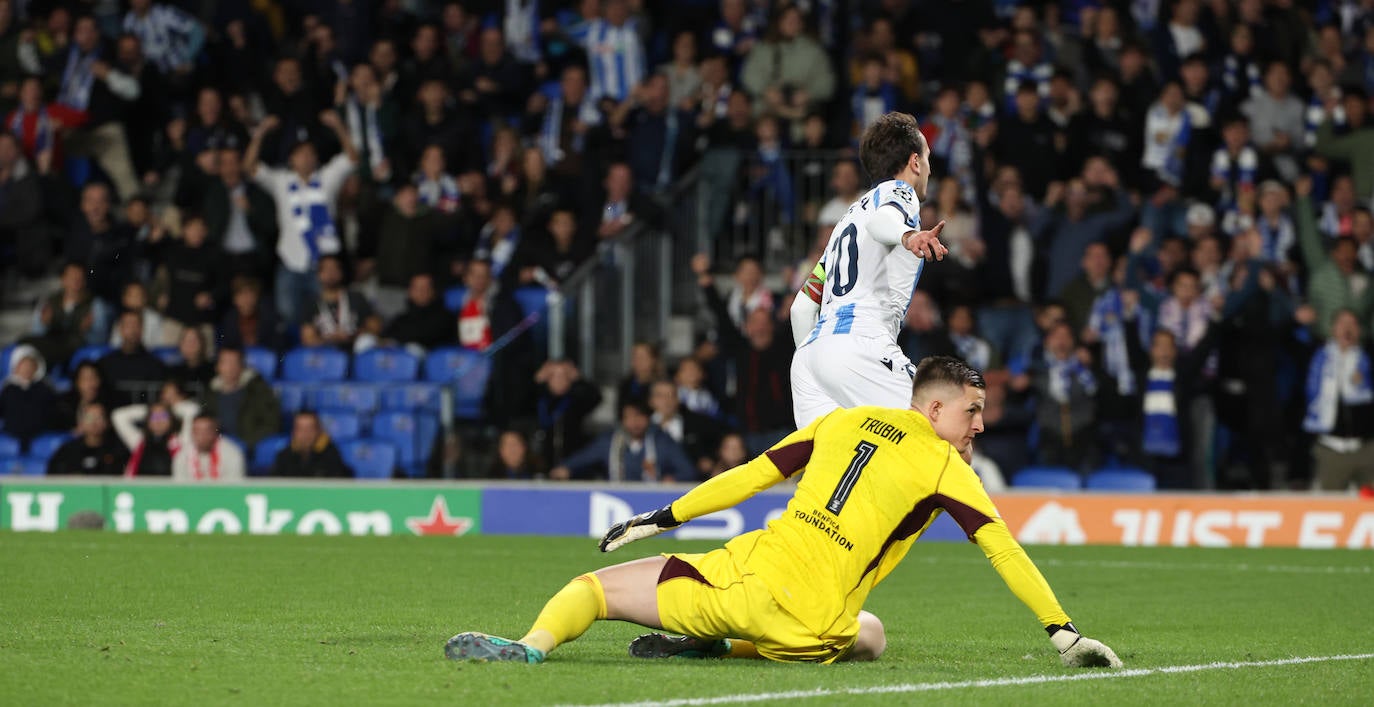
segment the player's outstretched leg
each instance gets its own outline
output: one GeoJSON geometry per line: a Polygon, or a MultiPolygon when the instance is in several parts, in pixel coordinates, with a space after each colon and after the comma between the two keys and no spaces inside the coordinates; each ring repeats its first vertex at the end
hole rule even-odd
{"type": "Polygon", "coordinates": [[[650,633],[638,637],[629,644],[629,654],[633,657],[650,659],[663,658],[690,658],[694,659],[715,658],[756,658],[760,657],[753,643],[740,639],[703,639],[686,636],[676,636],[658,633],[650,633]]]}
{"type": "Polygon", "coordinates": [[[446,657],[457,660],[497,661],[539,663],[557,646],[577,638],[595,621],[606,619],[630,621],[652,628],[659,628],[656,591],[657,579],[665,561],[663,557],[650,557],[577,576],[549,600],[527,633],[517,641],[473,632],[461,633],[449,640],[445,649],[446,657]]]}

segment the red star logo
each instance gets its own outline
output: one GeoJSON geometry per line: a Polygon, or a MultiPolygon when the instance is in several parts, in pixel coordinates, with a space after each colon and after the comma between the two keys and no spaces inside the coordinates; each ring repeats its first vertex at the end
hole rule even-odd
{"type": "Polygon", "coordinates": [[[435,535],[462,536],[474,525],[472,519],[465,517],[451,517],[444,497],[436,496],[427,517],[410,517],[405,520],[406,524],[415,534],[423,536],[435,535]]]}

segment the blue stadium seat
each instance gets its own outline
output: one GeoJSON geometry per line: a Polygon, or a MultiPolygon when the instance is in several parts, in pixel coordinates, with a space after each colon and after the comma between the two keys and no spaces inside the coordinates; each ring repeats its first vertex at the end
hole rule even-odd
{"type": "Polygon", "coordinates": [[[1113,468],[1100,470],[1090,475],[1087,479],[1085,487],[1090,490],[1134,492],[1152,492],[1156,490],[1157,486],[1154,476],[1144,470],[1129,468],[1113,468]]]}
{"type": "Polygon", "coordinates": [[[547,298],[549,290],[540,286],[526,286],[514,290],[513,297],[525,315],[529,315],[536,312],[542,315],[548,308],[547,298]]]}
{"type": "Polygon", "coordinates": [[[412,477],[422,475],[439,428],[438,418],[433,415],[400,411],[381,412],[372,420],[372,438],[391,442],[397,448],[399,465],[412,477]]]}
{"type": "Polygon", "coordinates": [[[413,383],[400,385],[391,385],[383,387],[380,392],[381,410],[420,411],[438,413],[441,407],[441,386],[433,383],[413,383]]]}
{"type": "Polygon", "coordinates": [[[0,434],[0,458],[8,459],[19,457],[21,453],[21,444],[19,440],[4,434],[0,434]]]}
{"type": "Polygon", "coordinates": [[[287,353],[281,361],[281,379],[290,382],[337,382],[345,379],[348,366],[348,355],[337,349],[325,347],[316,348],[298,348],[287,353]]]}
{"type": "Polygon", "coordinates": [[[280,402],[282,411],[289,415],[302,410],[317,408],[317,388],[309,384],[299,383],[279,383],[272,385],[280,402]]]}
{"type": "Polygon", "coordinates": [[[151,353],[168,366],[179,365],[182,361],[182,357],[177,347],[173,346],[165,346],[152,349],[151,353]]]}
{"type": "Polygon", "coordinates": [[[0,372],[8,376],[10,360],[13,351],[17,344],[12,344],[0,348],[0,372]]]}
{"type": "Polygon", "coordinates": [[[46,461],[55,453],[57,449],[74,437],[67,433],[47,433],[37,437],[30,443],[29,457],[46,461]]]}
{"type": "Polygon", "coordinates": [[[290,435],[280,434],[267,437],[259,441],[253,451],[253,457],[250,464],[250,474],[257,476],[269,475],[278,453],[290,444],[290,435]]]}
{"type": "Polygon", "coordinates": [[[454,392],[454,416],[464,419],[477,419],[482,417],[482,404],[491,370],[491,360],[482,353],[456,347],[433,350],[426,358],[426,379],[434,382],[451,384],[454,392]]]}
{"type": "Polygon", "coordinates": [[[444,294],[444,302],[447,309],[453,312],[457,312],[461,307],[467,292],[467,288],[463,286],[455,286],[446,290],[444,294]]]}
{"type": "Polygon", "coordinates": [[[68,370],[73,371],[82,363],[86,361],[97,361],[114,349],[106,344],[80,347],[72,356],[67,365],[68,370]]]}
{"type": "Polygon", "coordinates": [[[1082,488],[1082,480],[1079,474],[1068,468],[1056,467],[1026,467],[1014,475],[1012,485],[1018,487],[1047,488],[1065,490],[1078,490],[1082,488]]]}
{"type": "Polygon", "coordinates": [[[394,446],[388,442],[375,440],[355,440],[341,445],[341,453],[345,462],[353,471],[355,478],[362,479],[391,479],[396,465],[397,452],[394,446]]]}
{"type": "Polygon", "coordinates": [[[362,415],[370,415],[379,408],[380,387],[365,384],[347,383],[321,384],[316,391],[314,406],[319,409],[349,410],[362,415]]]}
{"type": "Polygon", "coordinates": [[[355,440],[362,436],[362,424],[360,416],[351,410],[321,410],[318,414],[323,428],[335,441],[355,440]]]}
{"type": "Polygon", "coordinates": [[[374,348],[359,354],[354,360],[354,379],[363,382],[383,382],[390,383],[415,381],[419,376],[420,361],[417,357],[402,349],[394,348],[374,348]]]}
{"type": "Polygon", "coordinates": [[[39,476],[46,475],[47,461],[30,457],[12,457],[0,460],[0,474],[10,475],[39,476]]]}
{"type": "Polygon", "coordinates": [[[256,371],[264,380],[271,382],[276,380],[279,357],[274,351],[261,347],[247,347],[244,351],[245,364],[256,371]]]}

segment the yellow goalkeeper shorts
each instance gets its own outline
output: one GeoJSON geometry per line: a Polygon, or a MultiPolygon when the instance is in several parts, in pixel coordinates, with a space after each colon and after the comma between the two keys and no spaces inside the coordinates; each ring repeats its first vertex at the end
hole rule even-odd
{"type": "Polygon", "coordinates": [[[739,565],[729,551],[723,548],[704,554],[663,554],[668,559],[658,579],[657,590],[658,611],[662,627],[667,631],[698,638],[730,638],[752,641],[761,656],[775,661],[832,663],[842,658],[853,648],[859,629],[857,617],[837,622],[833,634],[818,636],[778,604],[762,580],[739,565]]]}

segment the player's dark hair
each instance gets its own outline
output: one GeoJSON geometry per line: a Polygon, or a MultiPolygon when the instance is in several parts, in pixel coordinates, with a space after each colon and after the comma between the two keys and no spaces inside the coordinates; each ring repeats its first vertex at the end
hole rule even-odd
{"type": "Polygon", "coordinates": [[[913,378],[912,391],[913,399],[924,389],[933,386],[950,385],[958,387],[971,386],[980,389],[986,389],[986,383],[981,373],[962,360],[951,356],[930,356],[923,359],[917,364],[913,378]]]}
{"type": "Polygon", "coordinates": [[[894,112],[882,116],[864,131],[860,148],[860,160],[870,179],[875,181],[890,179],[900,172],[913,154],[922,154],[924,146],[916,119],[908,113],[894,112]]]}

